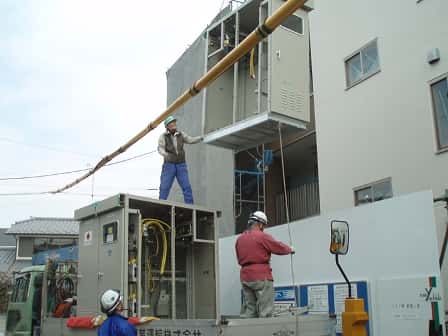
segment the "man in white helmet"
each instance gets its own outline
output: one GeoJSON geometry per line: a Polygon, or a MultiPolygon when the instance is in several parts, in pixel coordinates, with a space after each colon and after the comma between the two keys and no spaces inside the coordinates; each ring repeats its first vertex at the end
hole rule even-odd
{"type": "Polygon", "coordinates": [[[102,324],[98,330],[98,336],[137,336],[137,332],[135,327],[128,322],[127,318],[121,315],[123,308],[122,297],[118,291],[111,289],[107,289],[102,295],[100,299],[100,303],[102,312],[107,314],[107,318],[102,324]]]}
{"type": "Polygon", "coordinates": [[[282,255],[294,254],[294,249],[276,240],[270,235],[263,232],[268,223],[267,217],[262,211],[257,211],[249,216],[247,230],[240,235],[237,240],[235,245],[238,262],[241,267],[240,272],[240,278],[242,286],[244,299],[242,310],[242,317],[249,318],[264,317],[268,317],[272,316],[274,305],[274,298],[275,294],[274,289],[272,271],[270,264],[271,254],[282,255]]]}

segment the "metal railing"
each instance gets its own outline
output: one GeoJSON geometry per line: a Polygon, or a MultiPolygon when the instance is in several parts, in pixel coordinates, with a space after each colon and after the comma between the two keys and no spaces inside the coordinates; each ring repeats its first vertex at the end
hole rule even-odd
{"type": "MultiPolygon", "coordinates": [[[[292,221],[301,219],[320,214],[320,207],[319,188],[318,183],[310,183],[288,190],[287,193],[289,208],[290,220],[292,221]]],[[[275,200],[276,212],[276,224],[281,224],[286,223],[285,201],[283,193],[277,195],[275,200]]]]}

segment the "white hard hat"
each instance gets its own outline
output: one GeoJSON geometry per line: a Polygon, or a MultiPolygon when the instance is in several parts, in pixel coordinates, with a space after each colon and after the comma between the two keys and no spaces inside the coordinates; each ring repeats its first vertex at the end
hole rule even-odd
{"type": "Polygon", "coordinates": [[[263,225],[267,225],[268,224],[268,220],[266,215],[264,212],[260,211],[255,211],[257,212],[252,213],[249,218],[249,221],[254,221],[262,223],[263,225]]]}
{"type": "Polygon", "coordinates": [[[122,300],[123,299],[119,292],[115,290],[111,289],[107,289],[102,295],[100,300],[101,310],[104,313],[108,314],[113,312],[117,307],[122,300]]]}

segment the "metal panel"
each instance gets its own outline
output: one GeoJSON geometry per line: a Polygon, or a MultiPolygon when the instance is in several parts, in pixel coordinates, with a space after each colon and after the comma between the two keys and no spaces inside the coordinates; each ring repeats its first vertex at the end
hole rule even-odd
{"type": "Polygon", "coordinates": [[[234,75],[234,69],[231,68],[224,73],[214,82],[207,88],[207,96],[206,107],[207,113],[205,116],[205,132],[207,133],[216,129],[232,124],[233,120],[233,97],[234,75]]]}
{"type": "Polygon", "coordinates": [[[235,336],[243,335],[247,336],[258,335],[280,335],[303,336],[331,336],[334,329],[335,323],[335,319],[331,319],[326,315],[296,315],[298,316],[286,317],[266,318],[244,319],[233,319],[229,320],[227,326],[223,327],[223,335],[228,336],[236,335],[235,336]]]}
{"type": "MultiPolygon", "coordinates": [[[[150,268],[149,264],[145,266],[145,273],[150,269],[152,282],[160,281],[158,291],[163,291],[164,299],[162,305],[155,294],[145,301],[158,310],[158,315],[168,319],[183,318],[218,318],[217,311],[216,275],[217,271],[215,240],[217,236],[216,212],[202,207],[157,200],[145,197],[122,194],[122,207],[111,211],[104,212],[97,216],[88,218],[81,222],[80,257],[80,275],[87,274],[80,280],[79,301],[80,313],[93,315],[99,312],[99,295],[107,288],[119,289],[123,295],[124,306],[128,306],[128,300],[132,292],[136,292],[141,299],[149,289],[149,276],[140,282],[143,288],[135,290],[135,281],[128,283],[129,275],[129,258],[140,260],[137,279],[142,279],[142,250],[148,252],[154,242],[146,239],[144,247],[139,241],[136,254],[134,244],[135,239],[141,239],[141,218],[162,220],[172,227],[166,231],[168,235],[168,261],[166,267],[166,277],[159,276],[158,266],[150,268]],[[195,234],[183,231],[189,226],[200,225],[194,229],[195,234]],[[130,233],[129,223],[134,224],[130,233]],[[207,214],[206,222],[201,218],[207,214]],[[87,233],[89,239],[83,239],[87,233]],[[153,305],[153,298],[158,305],[153,305]],[[196,220],[196,212],[200,217],[196,220]],[[179,236],[175,237],[178,229],[179,236]],[[111,238],[107,239],[108,234],[111,238]]],[[[97,204],[103,208],[108,208],[101,204],[97,204]]],[[[104,201],[109,205],[110,199],[104,201]]]]}
{"type": "MultiPolygon", "coordinates": [[[[203,109],[205,142],[217,146],[235,150],[242,150],[275,140],[277,136],[276,123],[272,128],[272,123],[264,124],[274,114],[290,119],[285,133],[292,132],[297,129],[304,129],[310,120],[310,101],[309,42],[307,12],[299,9],[296,13],[302,20],[303,26],[302,35],[285,28],[280,27],[266,40],[259,44],[254,57],[254,65],[258,70],[253,79],[249,74],[249,55],[238,62],[234,67],[230,69],[209,88],[205,90],[203,109]]],[[[236,16],[236,43],[240,42],[244,35],[255,28],[257,24],[263,22],[267,13],[271,13],[283,4],[284,0],[272,0],[266,1],[254,0],[246,2],[232,14],[236,16]]],[[[217,60],[215,56],[206,58],[206,69],[215,64],[217,60]]]]}
{"type": "MultiPolygon", "coordinates": [[[[299,187],[288,190],[287,194],[288,196],[288,202],[290,210],[290,218],[292,221],[320,214],[319,195],[319,188],[318,183],[313,183],[311,184],[306,184],[299,187]]],[[[279,224],[286,223],[286,218],[284,197],[284,193],[276,195],[276,223],[279,224]]]]}
{"type": "Polygon", "coordinates": [[[194,285],[195,289],[194,291],[195,295],[194,300],[195,314],[194,318],[204,319],[216,317],[216,294],[215,281],[216,277],[215,270],[216,269],[215,264],[214,251],[215,249],[214,244],[202,243],[196,243],[194,246],[193,259],[194,257],[194,285]]]}
{"type": "Polygon", "coordinates": [[[100,238],[99,242],[98,273],[98,284],[99,294],[109,288],[119,289],[124,294],[126,281],[123,277],[127,278],[127,260],[125,260],[125,247],[127,246],[127,242],[125,233],[127,230],[127,221],[125,221],[124,210],[120,209],[106,214],[100,218],[100,226],[99,230],[100,238]],[[106,226],[117,221],[117,240],[110,243],[106,242],[103,242],[103,231],[106,226]]]}
{"type": "Polygon", "coordinates": [[[78,293],[78,315],[89,315],[96,314],[99,310],[98,300],[96,295],[92,295],[92,292],[98,293],[98,242],[101,238],[101,234],[99,233],[100,223],[100,217],[93,217],[79,224],[79,248],[79,270],[78,293]]]}
{"type": "Polygon", "coordinates": [[[95,202],[85,207],[75,210],[74,214],[75,220],[80,220],[85,219],[92,216],[96,216],[100,214],[123,206],[123,202],[124,196],[123,194],[118,194],[106,199],[99,202],[95,202]]]}
{"type": "MultiPolygon", "coordinates": [[[[125,294],[125,298],[129,298],[130,291],[132,286],[137,286],[137,298],[141,298],[143,294],[142,291],[142,286],[138,284],[140,284],[142,280],[142,276],[141,271],[142,267],[142,238],[141,225],[140,225],[142,218],[139,210],[131,209],[128,208],[128,240],[127,238],[128,243],[126,248],[126,252],[125,260],[130,260],[130,253],[136,257],[138,266],[137,273],[137,281],[132,283],[128,274],[128,286],[125,286],[125,290],[127,290],[125,294]],[[137,251],[133,253],[130,251],[133,245],[131,245],[133,240],[136,240],[137,244],[137,251]],[[132,235],[130,228],[131,224],[133,226],[133,230],[132,235]]],[[[137,300],[137,312],[136,316],[141,316],[141,300],[137,300]]],[[[128,302],[124,302],[125,306],[129,306],[129,299],[128,302]]],[[[128,312],[128,318],[130,315],[128,312]]]]}
{"type": "MultiPolygon", "coordinates": [[[[294,14],[302,18],[303,26],[303,34],[299,34],[280,26],[270,37],[271,46],[270,47],[270,72],[271,76],[270,87],[270,93],[271,111],[283,114],[306,122],[310,122],[310,95],[309,54],[309,45],[307,23],[307,16],[305,12],[299,10],[294,14]]],[[[284,1],[279,0],[272,0],[272,10],[276,10],[284,1]]]]}
{"type": "Polygon", "coordinates": [[[297,131],[297,129],[306,129],[306,124],[298,120],[276,113],[263,113],[239,122],[206,135],[204,139],[205,143],[217,146],[225,147],[230,149],[239,150],[250,148],[261,144],[270,142],[278,139],[278,123],[282,123],[282,135],[285,136],[297,131]]]}

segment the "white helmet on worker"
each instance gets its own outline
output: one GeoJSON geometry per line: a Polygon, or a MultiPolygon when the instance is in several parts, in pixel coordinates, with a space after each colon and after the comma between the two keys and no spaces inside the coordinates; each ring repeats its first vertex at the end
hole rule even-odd
{"type": "Polygon", "coordinates": [[[100,299],[101,311],[104,313],[109,314],[113,312],[118,306],[121,301],[122,301],[123,297],[121,296],[119,291],[111,289],[107,289],[102,295],[100,299]]]}
{"type": "Polygon", "coordinates": [[[268,220],[266,215],[264,212],[260,211],[256,211],[250,215],[248,221],[249,219],[249,223],[252,222],[256,222],[266,225],[268,224],[268,220]]]}

